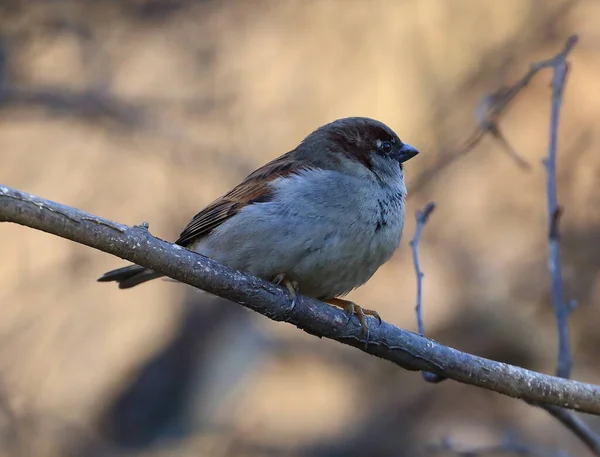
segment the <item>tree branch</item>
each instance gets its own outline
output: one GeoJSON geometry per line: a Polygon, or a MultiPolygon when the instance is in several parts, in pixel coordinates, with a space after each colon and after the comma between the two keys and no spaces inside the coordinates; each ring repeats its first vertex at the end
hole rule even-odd
{"type": "Polygon", "coordinates": [[[130,227],[4,186],[0,186],[0,221],[12,222],[47,232],[114,255],[154,270],[172,278],[235,302],[277,321],[288,322],[311,334],[335,340],[394,363],[408,370],[428,371],[460,382],[484,388],[509,396],[600,415],[600,386],[554,377],[464,353],[386,323],[372,327],[368,343],[361,334],[361,327],[355,319],[349,323],[346,315],[341,309],[298,295],[295,306],[291,308],[287,290],[246,274],[227,268],[210,259],[178,246],[153,237],[144,226],[130,227]]]}

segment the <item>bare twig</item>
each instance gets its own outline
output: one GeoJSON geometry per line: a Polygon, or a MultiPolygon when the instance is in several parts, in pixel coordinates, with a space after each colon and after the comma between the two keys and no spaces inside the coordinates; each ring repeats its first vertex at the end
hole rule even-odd
{"type": "MultiPolygon", "coordinates": [[[[546,68],[552,68],[554,72],[552,82],[552,102],[550,122],[550,137],[548,149],[548,155],[544,161],[547,173],[547,192],[549,226],[548,231],[549,268],[552,285],[552,295],[558,333],[558,351],[556,375],[565,378],[570,378],[572,363],[569,340],[568,321],[569,314],[576,305],[576,301],[566,304],[564,300],[563,284],[561,270],[559,237],[559,223],[563,211],[557,201],[556,172],[557,140],[560,110],[568,68],[566,59],[578,40],[577,36],[571,36],[567,41],[563,49],[553,58],[532,64],[528,72],[512,87],[500,89],[493,98],[497,100],[496,106],[492,102],[488,111],[486,125],[497,129],[498,116],[522,89],[527,86],[535,74],[539,71],[546,68]]],[[[530,403],[544,409],[580,438],[593,453],[600,456],[600,437],[572,412],[553,406],[530,403]]]]}
{"type": "MultiPolygon", "coordinates": [[[[415,272],[417,281],[416,304],[415,310],[416,314],[418,331],[421,336],[424,336],[424,326],[422,312],[422,286],[424,275],[420,265],[420,261],[418,249],[422,231],[430,216],[435,208],[435,203],[429,202],[424,209],[416,211],[416,227],[414,237],[410,242],[412,253],[415,272]]],[[[430,372],[422,372],[423,378],[428,382],[437,383],[446,379],[430,372]]]]}
{"type": "MultiPolygon", "coordinates": [[[[560,110],[568,68],[566,59],[578,40],[577,36],[571,36],[567,41],[563,49],[553,58],[532,64],[528,72],[514,85],[508,89],[502,89],[497,93],[502,93],[505,97],[497,97],[498,103],[489,110],[489,126],[495,126],[499,115],[515,96],[519,92],[528,85],[537,72],[543,69],[550,68],[554,70],[552,82],[552,104],[550,122],[550,137],[548,149],[548,155],[544,161],[547,173],[547,194],[549,227],[548,232],[549,268],[552,285],[552,295],[558,333],[558,351],[556,375],[565,378],[570,378],[572,363],[569,340],[568,321],[569,313],[574,309],[575,305],[564,303],[564,297],[560,258],[559,231],[559,223],[563,211],[557,201],[556,172],[557,140],[560,110]]],[[[600,456],[600,436],[588,427],[583,421],[570,411],[551,406],[531,403],[544,409],[580,438],[593,453],[600,456]]]]}
{"type": "Polygon", "coordinates": [[[500,112],[507,106],[508,102],[513,99],[516,94],[512,88],[502,88],[494,93],[483,96],[477,106],[475,113],[480,129],[484,132],[490,133],[494,139],[498,141],[502,147],[522,170],[531,171],[531,166],[514,148],[505,137],[498,124],[500,112]],[[498,106],[504,103],[504,106],[498,106]]]}
{"type": "MultiPolygon", "coordinates": [[[[563,211],[561,207],[556,206],[550,214],[550,220],[548,234],[548,253],[549,251],[548,264],[552,289],[552,300],[556,319],[558,339],[558,350],[556,375],[565,378],[569,378],[572,367],[572,360],[570,348],[569,327],[568,323],[569,315],[574,308],[564,301],[563,283],[561,270],[560,255],[560,242],[559,227],[560,217],[563,211]]],[[[557,204],[555,198],[549,197],[549,211],[554,203],[557,204]]],[[[555,180],[555,173],[554,177],[549,179],[551,181],[555,180]]],[[[556,184],[550,184],[555,189],[556,184]]]]}
{"type": "Polygon", "coordinates": [[[411,191],[414,194],[421,190],[432,178],[436,172],[447,167],[456,160],[470,152],[489,134],[500,142],[506,151],[522,169],[530,169],[530,164],[523,159],[508,142],[499,127],[499,120],[520,93],[525,89],[540,70],[551,67],[556,59],[564,59],[570,52],[577,41],[577,36],[572,36],[568,40],[563,50],[552,59],[532,64],[527,72],[511,86],[504,86],[482,97],[475,110],[476,126],[460,148],[443,155],[433,169],[425,170],[409,183],[411,191]]]}
{"type": "MultiPolygon", "coordinates": [[[[532,64],[526,74],[510,87],[504,87],[483,97],[476,111],[479,126],[467,143],[462,152],[472,149],[481,139],[486,131],[504,140],[498,125],[499,118],[518,93],[522,91],[539,71],[546,68],[554,68],[552,84],[552,107],[550,125],[550,138],[548,156],[544,162],[547,170],[547,191],[549,222],[548,234],[549,248],[549,266],[552,282],[552,293],[559,338],[559,350],[556,376],[569,378],[572,363],[570,353],[568,326],[569,313],[575,308],[577,303],[574,299],[568,304],[564,303],[562,277],[560,268],[559,225],[562,209],[558,206],[556,194],[556,168],[557,136],[561,103],[568,67],[566,59],[577,42],[577,36],[572,36],[567,41],[563,49],[553,58],[532,64]]],[[[527,402],[545,410],[575,434],[596,455],[600,456],[600,437],[572,412],[558,407],[531,402],[527,402]]],[[[422,322],[419,322],[419,332],[422,333],[422,322]]],[[[418,296],[418,307],[420,307],[420,297],[418,296]]],[[[417,273],[419,282],[421,276],[417,273]]],[[[418,323],[420,317],[417,311],[418,323]]],[[[517,161],[520,157],[514,156],[517,161]]]]}
{"type": "MultiPolygon", "coordinates": [[[[561,268],[560,251],[560,221],[564,209],[558,205],[556,167],[558,131],[562,98],[568,71],[567,57],[578,41],[578,37],[574,35],[569,38],[561,52],[551,59],[532,64],[530,72],[546,68],[553,68],[551,110],[549,136],[548,155],[543,161],[546,171],[546,186],[548,217],[548,266],[551,280],[552,298],[557,327],[558,341],[558,350],[556,376],[566,378],[570,377],[572,366],[568,321],[569,315],[576,307],[576,300],[565,303],[561,268]]],[[[572,412],[553,406],[536,404],[554,417],[581,439],[591,452],[600,457],[600,436],[572,412]]]]}
{"type": "Polygon", "coordinates": [[[570,309],[565,302],[561,269],[559,233],[559,223],[562,210],[558,205],[556,177],[557,146],[558,130],[562,100],[568,69],[567,57],[577,42],[579,37],[575,36],[570,37],[562,51],[553,58],[532,65],[532,69],[553,68],[552,89],[552,95],[548,154],[544,162],[546,173],[546,187],[549,225],[548,234],[548,264],[552,288],[552,298],[557,325],[558,337],[558,358],[556,375],[565,378],[570,378],[572,363],[570,348],[568,320],[570,309]]]}
{"type": "Polygon", "coordinates": [[[384,322],[380,326],[373,325],[367,347],[361,326],[354,320],[349,322],[343,310],[303,296],[298,296],[295,305],[291,308],[288,291],[273,284],[226,267],[210,259],[171,243],[155,238],[145,228],[125,226],[0,184],[0,221],[12,222],[57,235],[125,259],[156,271],[174,279],[243,305],[276,321],[288,322],[311,334],[335,340],[392,362],[410,371],[426,371],[461,382],[532,402],[549,404],[600,415],[600,386],[555,377],[461,352],[384,322]]]}

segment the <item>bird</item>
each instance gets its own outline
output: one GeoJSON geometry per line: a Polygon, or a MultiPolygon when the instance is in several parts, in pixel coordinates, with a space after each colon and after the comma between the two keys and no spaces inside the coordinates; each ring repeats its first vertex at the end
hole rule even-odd
{"type": "MultiPolygon", "coordinates": [[[[242,182],[197,213],[181,233],[175,244],[196,252],[229,267],[286,287],[289,291],[293,303],[298,293],[344,309],[350,317],[357,315],[363,332],[369,331],[366,316],[372,316],[382,323],[378,311],[367,309],[341,297],[368,281],[382,265],[390,259],[400,244],[404,225],[407,191],[404,178],[404,163],[420,153],[416,148],[402,141],[392,129],[382,122],[366,117],[347,117],[325,124],[306,136],[294,149],[267,163],[250,174],[242,182]]],[[[127,289],[164,275],[136,264],[106,272],[98,282],[117,282],[120,289],[127,289]]]]}

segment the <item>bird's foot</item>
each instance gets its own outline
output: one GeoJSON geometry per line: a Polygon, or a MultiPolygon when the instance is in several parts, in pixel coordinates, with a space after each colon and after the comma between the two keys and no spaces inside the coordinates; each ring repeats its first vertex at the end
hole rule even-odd
{"type": "Polygon", "coordinates": [[[274,278],[272,282],[277,285],[281,285],[287,288],[289,292],[290,296],[291,304],[290,310],[294,309],[296,302],[296,296],[299,289],[299,285],[297,281],[289,280],[284,273],[280,273],[274,278]]]}
{"type": "Polygon", "coordinates": [[[368,335],[369,328],[366,320],[366,316],[369,315],[375,317],[381,325],[382,320],[378,312],[373,310],[363,308],[351,301],[346,300],[337,298],[331,298],[323,301],[330,304],[344,309],[349,316],[349,320],[353,316],[351,315],[356,314],[360,322],[362,328],[362,332],[363,336],[368,335]]]}

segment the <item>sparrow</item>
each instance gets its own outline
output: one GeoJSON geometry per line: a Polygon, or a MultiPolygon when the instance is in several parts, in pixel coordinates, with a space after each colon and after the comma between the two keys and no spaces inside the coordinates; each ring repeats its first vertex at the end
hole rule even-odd
{"type": "MultiPolygon", "coordinates": [[[[382,264],[388,261],[400,244],[405,218],[406,189],[403,164],[420,152],[403,141],[384,123],[366,117],[350,117],[336,120],[319,128],[310,134],[294,149],[257,169],[231,190],[200,211],[184,229],[175,243],[232,268],[284,286],[289,290],[293,305],[297,293],[343,308],[351,316],[356,314],[364,332],[368,331],[366,315],[382,320],[376,311],[362,308],[353,302],[340,298],[369,280],[382,264]]],[[[138,265],[132,265],[107,272],[97,280],[102,282],[115,281],[121,289],[127,289],[163,275],[138,265]]]]}

